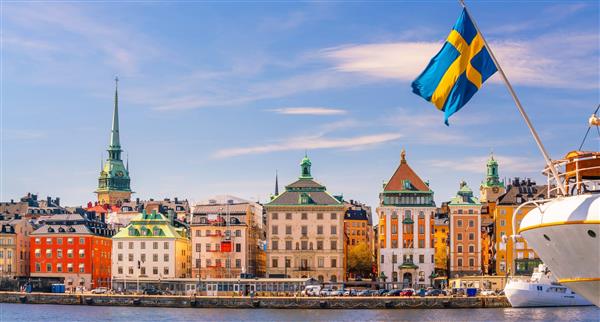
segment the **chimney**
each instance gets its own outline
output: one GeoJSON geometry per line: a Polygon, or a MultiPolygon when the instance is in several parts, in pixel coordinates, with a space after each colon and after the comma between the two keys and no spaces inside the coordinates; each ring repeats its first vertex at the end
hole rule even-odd
{"type": "Polygon", "coordinates": [[[55,202],[56,206],[60,206],[60,198],[58,197],[56,197],[55,202]]]}
{"type": "Polygon", "coordinates": [[[51,197],[49,196],[47,196],[46,202],[47,200],[47,205],[45,206],[49,207],[51,204],[51,197]]]}
{"type": "Polygon", "coordinates": [[[174,201],[177,205],[178,201],[178,198],[176,197],[174,197],[174,201]]]}
{"type": "Polygon", "coordinates": [[[167,213],[167,218],[168,218],[171,225],[174,225],[174,220],[175,214],[173,210],[171,209],[169,209],[167,213]]]}

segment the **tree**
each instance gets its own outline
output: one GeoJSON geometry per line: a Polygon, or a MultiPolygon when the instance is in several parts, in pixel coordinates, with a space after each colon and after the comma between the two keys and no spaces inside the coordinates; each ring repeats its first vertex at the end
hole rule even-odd
{"type": "Polygon", "coordinates": [[[364,276],[368,276],[371,272],[372,266],[372,255],[368,243],[362,242],[357,245],[351,248],[348,255],[347,261],[347,265],[348,271],[357,274],[364,276]]]}

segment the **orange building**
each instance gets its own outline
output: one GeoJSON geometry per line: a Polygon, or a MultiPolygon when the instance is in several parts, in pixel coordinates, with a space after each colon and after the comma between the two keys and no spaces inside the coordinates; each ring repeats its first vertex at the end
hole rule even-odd
{"type": "Polygon", "coordinates": [[[463,180],[456,195],[448,204],[449,209],[450,231],[450,268],[449,277],[453,277],[465,275],[481,274],[482,269],[481,258],[481,204],[477,198],[473,196],[473,192],[463,180]]]}
{"type": "MultiPolygon", "coordinates": [[[[371,253],[370,259],[373,260],[373,254],[372,252],[374,241],[371,212],[371,208],[363,204],[350,200],[350,204],[346,203],[348,208],[345,213],[344,218],[345,245],[344,249],[345,259],[348,262],[350,252],[359,245],[364,244],[366,245],[371,253]]],[[[356,272],[351,272],[347,264],[346,266],[346,274],[348,278],[356,278],[357,276],[356,272]]]]}
{"type": "Polygon", "coordinates": [[[52,216],[44,221],[43,225],[30,234],[30,268],[32,277],[53,278],[62,280],[68,290],[78,287],[84,287],[89,290],[98,287],[110,287],[111,281],[111,255],[112,243],[111,238],[114,233],[104,222],[97,220],[91,214],[88,219],[78,214],[66,214],[52,216]]]}

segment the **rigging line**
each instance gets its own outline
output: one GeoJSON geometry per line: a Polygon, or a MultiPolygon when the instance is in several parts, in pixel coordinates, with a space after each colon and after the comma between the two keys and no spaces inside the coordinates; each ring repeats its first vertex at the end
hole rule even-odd
{"type": "MultiPolygon", "coordinates": [[[[587,130],[581,143],[578,150],[580,151],[582,149],[583,145],[584,144],[587,137],[591,128],[591,125],[589,125],[587,130]]],[[[599,104],[596,109],[592,115],[595,115],[598,111],[600,108],[600,104],[599,104]]],[[[597,125],[596,127],[597,129],[600,136],[600,128],[599,130],[597,125]]]]}

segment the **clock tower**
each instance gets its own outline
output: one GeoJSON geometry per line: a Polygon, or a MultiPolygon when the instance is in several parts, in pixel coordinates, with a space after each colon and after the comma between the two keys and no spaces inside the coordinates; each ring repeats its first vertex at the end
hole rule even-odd
{"type": "Polygon", "coordinates": [[[482,183],[480,187],[481,202],[495,202],[500,195],[504,194],[506,190],[503,182],[500,181],[498,171],[498,162],[494,158],[493,154],[491,154],[489,159],[487,162],[487,168],[486,179],[482,183]]]}
{"type": "Polygon", "coordinates": [[[128,166],[125,166],[121,158],[121,154],[122,150],[120,144],[119,129],[118,106],[118,78],[115,78],[115,88],[114,107],[109,147],[108,148],[108,159],[102,165],[96,192],[99,204],[104,205],[115,205],[130,200],[132,192],[130,188],[130,180],[128,166]]]}

